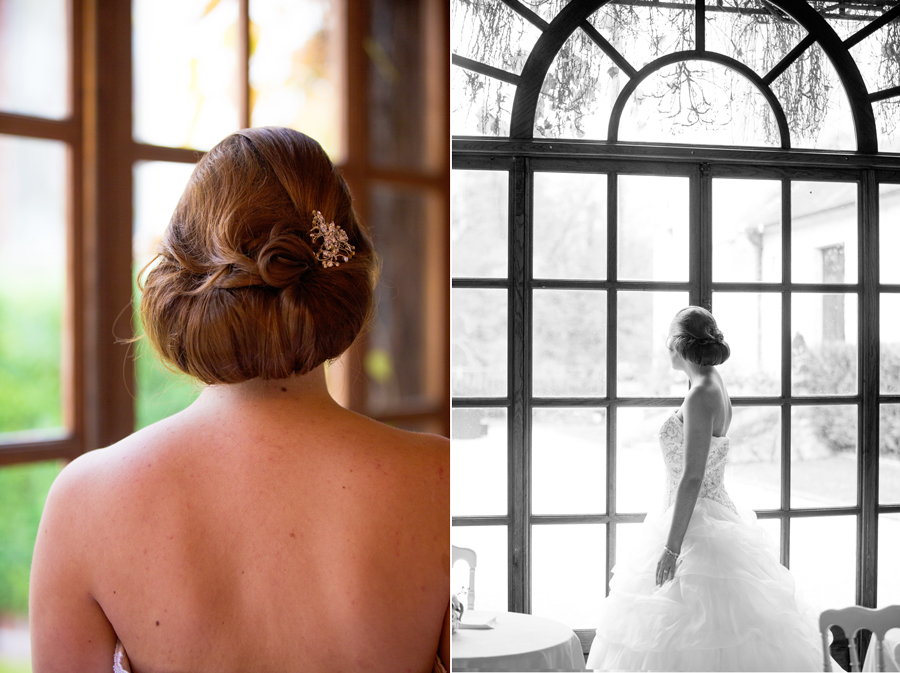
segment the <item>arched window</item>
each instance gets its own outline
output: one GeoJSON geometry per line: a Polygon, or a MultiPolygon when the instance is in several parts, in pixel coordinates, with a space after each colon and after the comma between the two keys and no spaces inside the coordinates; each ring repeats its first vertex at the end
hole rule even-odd
{"type": "Polygon", "coordinates": [[[899,248],[900,151],[900,6],[865,1],[847,4],[785,0],[613,0],[453,0],[451,7],[452,249],[453,541],[479,551],[480,607],[532,612],[561,619],[588,640],[620,544],[625,544],[663,482],[656,430],[685,394],[684,380],[670,372],[663,344],[673,312],[689,303],[713,308],[734,356],[722,367],[735,405],[728,488],[737,500],[756,510],[762,525],[780,542],[781,560],[823,605],[896,603],[900,585],[888,559],[900,556],[900,278],[892,253],[899,248]]]}

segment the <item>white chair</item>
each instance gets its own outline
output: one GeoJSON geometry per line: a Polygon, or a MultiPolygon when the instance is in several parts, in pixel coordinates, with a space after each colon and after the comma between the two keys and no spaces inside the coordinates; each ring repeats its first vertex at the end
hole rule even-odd
{"type": "Polygon", "coordinates": [[[860,671],[855,635],[861,628],[870,630],[875,639],[876,655],[876,671],[884,672],[883,643],[885,634],[890,628],[900,627],[900,604],[877,609],[854,606],[841,609],[825,610],[820,614],[819,627],[822,638],[824,661],[824,671],[828,672],[832,670],[828,639],[830,626],[839,626],[848,637],[851,662],[851,671],[856,672],[860,671]]]}
{"type": "Polygon", "coordinates": [[[452,554],[451,567],[458,560],[463,560],[469,565],[469,581],[467,595],[467,609],[474,610],[475,594],[475,576],[477,556],[473,549],[452,546],[452,554]]]}

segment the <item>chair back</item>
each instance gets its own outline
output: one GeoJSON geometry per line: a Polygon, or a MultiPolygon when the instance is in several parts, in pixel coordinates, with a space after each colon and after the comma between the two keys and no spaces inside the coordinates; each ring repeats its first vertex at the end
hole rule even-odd
{"type": "Polygon", "coordinates": [[[860,670],[856,646],[856,634],[861,628],[870,630],[875,639],[876,655],[876,671],[884,672],[883,643],[885,634],[890,628],[900,627],[900,604],[877,609],[854,606],[841,609],[825,610],[820,614],[819,627],[822,638],[824,661],[824,671],[828,672],[832,671],[828,640],[828,634],[830,626],[839,626],[849,639],[851,663],[851,671],[857,672],[860,670]]]}
{"type": "Polygon", "coordinates": [[[451,566],[458,560],[463,560],[469,565],[469,582],[467,594],[467,609],[471,610],[474,609],[475,597],[475,575],[477,560],[476,552],[472,549],[454,546],[452,546],[452,555],[451,566]]]}

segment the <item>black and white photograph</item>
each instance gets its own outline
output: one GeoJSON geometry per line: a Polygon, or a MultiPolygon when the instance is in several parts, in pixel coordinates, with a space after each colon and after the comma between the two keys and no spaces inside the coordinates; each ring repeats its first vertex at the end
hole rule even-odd
{"type": "Polygon", "coordinates": [[[900,278],[895,260],[900,246],[900,7],[897,3],[784,0],[451,0],[451,492],[454,604],[461,615],[452,638],[453,670],[763,671],[894,670],[900,661],[900,543],[900,278]]]}

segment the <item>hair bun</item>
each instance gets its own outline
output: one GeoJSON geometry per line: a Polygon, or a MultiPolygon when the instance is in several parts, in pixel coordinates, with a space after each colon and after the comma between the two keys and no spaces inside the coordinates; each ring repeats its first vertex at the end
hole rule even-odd
{"type": "Polygon", "coordinates": [[[307,373],[347,351],[370,318],[378,265],[367,226],[357,218],[347,185],[320,145],[308,136],[287,128],[265,127],[244,130],[223,140],[200,159],[179,201],[163,239],[161,261],[146,271],[140,312],[148,339],[166,361],[207,384],[236,383],[256,378],[279,379],[307,373]],[[319,267],[316,252],[321,246],[311,239],[311,211],[327,212],[355,245],[354,263],[326,269],[319,267]]]}
{"type": "Polygon", "coordinates": [[[299,232],[285,232],[270,237],[260,249],[257,256],[258,273],[263,282],[272,287],[282,288],[298,282],[315,263],[315,257],[310,248],[302,239],[299,232]]]}

